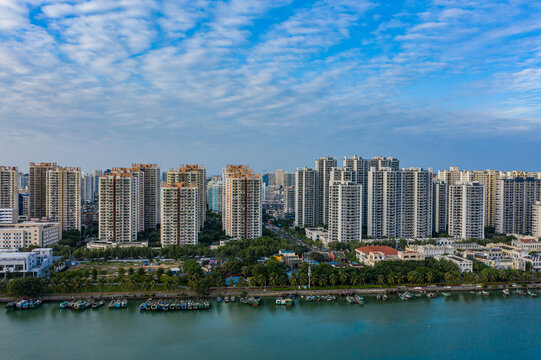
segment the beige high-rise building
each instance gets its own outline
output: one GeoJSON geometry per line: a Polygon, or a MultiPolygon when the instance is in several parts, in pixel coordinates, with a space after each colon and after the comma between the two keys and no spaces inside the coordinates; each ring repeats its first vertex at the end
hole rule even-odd
{"type": "Polygon", "coordinates": [[[331,180],[329,188],[329,214],[328,237],[329,242],[337,242],[360,241],[362,237],[362,185],[356,183],[350,180],[331,180]]]}
{"type": "Polygon", "coordinates": [[[144,174],[144,229],[156,229],[157,225],[160,220],[160,188],[161,180],[160,169],[157,164],[132,164],[132,168],[139,168],[144,174]]]}
{"type": "Polygon", "coordinates": [[[318,223],[323,223],[321,224],[327,225],[328,221],[328,213],[329,189],[331,178],[331,172],[332,168],[337,167],[337,159],[333,157],[319,157],[315,162],[315,169],[318,174],[318,193],[317,197],[318,203],[317,209],[318,213],[318,223]]]}
{"type": "Polygon", "coordinates": [[[246,165],[226,165],[223,169],[223,201],[222,222],[226,235],[236,239],[244,238],[248,239],[262,237],[262,214],[261,193],[262,181],[260,177],[256,174],[246,165]]]}
{"type": "Polygon", "coordinates": [[[285,188],[284,189],[283,193],[284,201],[284,213],[287,214],[294,214],[295,212],[295,186],[289,186],[285,188]]]}
{"type": "Polygon", "coordinates": [[[368,219],[367,228],[368,236],[376,238],[400,238],[402,234],[402,171],[395,171],[390,168],[383,168],[379,169],[372,167],[369,172],[368,177],[368,219]]]}
{"type": "Polygon", "coordinates": [[[124,242],[137,241],[137,233],[144,230],[144,173],[138,168],[113,168],[111,172],[101,175],[99,179],[99,239],[109,241],[124,242]]]}
{"type": "Polygon", "coordinates": [[[277,170],[276,171],[276,186],[279,187],[284,187],[284,171],[283,169],[279,169],[277,170]]]}
{"type": "Polygon", "coordinates": [[[18,195],[18,190],[19,176],[17,167],[4,166],[0,166],[0,208],[6,208],[15,209],[18,211],[19,206],[18,195]]]}
{"type": "Polygon", "coordinates": [[[183,164],[177,169],[170,169],[167,175],[167,184],[172,185],[179,183],[184,183],[188,185],[194,185],[198,187],[198,224],[200,229],[203,229],[206,218],[206,198],[207,194],[206,183],[206,170],[204,166],[200,165],[189,165],[183,164]]]}
{"type": "Polygon", "coordinates": [[[541,201],[537,201],[533,204],[532,209],[532,235],[539,239],[541,238],[541,201]]]}
{"type": "Polygon", "coordinates": [[[432,205],[433,219],[433,232],[447,232],[447,222],[448,218],[447,213],[447,205],[448,201],[447,196],[448,195],[447,184],[444,180],[437,180],[433,179],[433,201],[432,205]]]}
{"type": "Polygon", "coordinates": [[[402,229],[401,236],[407,238],[420,238],[431,237],[433,232],[432,214],[433,194],[432,173],[424,169],[411,167],[413,168],[401,169],[402,175],[402,229]]]}
{"type": "Polygon", "coordinates": [[[75,229],[80,230],[81,226],[81,173],[79,168],[69,167],[56,167],[47,171],[46,176],[46,217],[51,221],[60,223],[61,230],[70,230],[75,229]]]}
{"type": "Polygon", "coordinates": [[[441,180],[446,182],[448,186],[454,185],[457,182],[461,181],[461,173],[458,167],[453,166],[448,169],[450,170],[440,170],[439,169],[437,179],[441,180]]]}
{"type": "Polygon", "coordinates": [[[476,170],[472,171],[460,171],[460,181],[474,182],[478,182],[485,187],[485,226],[495,227],[496,196],[496,181],[500,176],[498,172],[494,170],[476,170]]]}
{"type": "Polygon", "coordinates": [[[448,200],[449,204],[448,225],[449,229],[448,233],[452,236],[457,236],[463,239],[468,239],[473,238],[480,239],[484,238],[484,226],[485,201],[484,186],[477,182],[462,182],[458,181],[453,185],[449,185],[449,196],[448,200]]]}
{"type": "Polygon", "coordinates": [[[162,246],[177,245],[196,245],[198,242],[198,234],[199,230],[198,221],[198,212],[199,208],[198,199],[198,187],[195,185],[187,185],[184,183],[177,183],[173,185],[166,184],[161,187],[161,222],[160,229],[162,246]]]}
{"type": "Polygon", "coordinates": [[[56,163],[39,163],[39,164],[31,162],[29,170],[29,181],[30,207],[29,216],[32,218],[41,218],[46,217],[47,199],[46,201],[47,189],[46,183],[47,175],[47,171],[54,169],[57,167],[56,163]]]}

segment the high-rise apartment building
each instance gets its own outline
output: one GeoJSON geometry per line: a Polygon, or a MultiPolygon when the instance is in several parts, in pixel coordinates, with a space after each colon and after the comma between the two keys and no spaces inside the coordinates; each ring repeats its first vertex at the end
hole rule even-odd
{"type": "Polygon", "coordinates": [[[321,157],[316,160],[315,165],[315,169],[318,174],[318,192],[317,197],[318,203],[317,207],[319,223],[320,222],[326,226],[328,222],[328,211],[329,189],[331,177],[331,172],[332,168],[337,167],[337,162],[336,158],[332,157],[321,157]]]}
{"type": "Polygon", "coordinates": [[[262,175],[262,180],[266,187],[267,186],[272,186],[276,185],[276,175],[273,173],[266,173],[262,175]]]}
{"type": "Polygon", "coordinates": [[[328,236],[328,241],[331,242],[337,241],[337,242],[360,241],[362,237],[362,185],[356,183],[350,180],[332,180],[329,187],[329,213],[328,236]]]}
{"type": "Polygon", "coordinates": [[[46,200],[47,190],[46,184],[47,176],[47,171],[54,169],[57,167],[56,163],[39,163],[39,164],[31,162],[29,170],[29,183],[30,205],[30,218],[41,218],[46,217],[46,213],[47,199],[46,200]]]}
{"type": "Polygon", "coordinates": [[[460,171],[460,181],[478,182],[485,187],[485,226],[495,227],[496,196],[496,180],[501,176],[496,170],[475,170],[473,171],[460,171]]]}
{"type": "Polygon", "coordinates": [[[99,236],[100,240],[120,242],[128,242],[137,240],[137,233],[144,230],[144,173],[138,168],[113,168],[111,171],[100,176],[99,183],[99,236]]]}
{"type": "Polygon", "coordinates": [[[222,222],[226,235],[236,239],[243,238],[249,239],[261,237],[262,233],[262,211],[261,194],[262,182],[260,177],[256,174],[246,165],[226,165],[223,169],[223,197],[222,222]]]}
{"type": "Polygon", "coordinates": [[[351,168],[345,167],[335,167],[331,169],[330,179],[331,183],[333,181],[337,181],[356,182],[356,174],[351,168]]]}
{"type": "Polygon", "coordinates": [[[532,234],[533,230],[532,227],[533,207],[536,202],[541,200],[541,179],[516,177],[517,178],[505,178],[496,180],[496,198],[495,221],[495,228],[496,232],[503,234],[511,233],[516,234],[532,234]]]}
{"type": "Polygon", "coordinates": [[[369,160],[369,168],[377,168],[375,169],[389,168],[393,171],[397,171],[400,170],[399,161],[397,158],[387,157],[379,156],[381,157],[373,157],[373,158],[369,160]]]}
{"type": "Polygon", "coordinates": [[[79,168],[71,167],[55,167],[47,171],[46,176],[46,217],[51,221],[60,223],[61,230],[70,230],[75,229],[80,230],[81,226],[81,173],[79,168]]]}
{"type": "Polygon", "coordinates": [[[285,214],[294,214],[295,212],[295,186],[289,186],[285,188],[284,187],[283,195],[284,199],[283,201],[284,205],[283,209],[285,214]]]}
{"type": "Polygon", "coordinates": [[[541,201],[537,201],[533,204],[532,209],[532,235],[539,239],[540,237],[541,239],[541,201]]]}
{"type": "Polygon", "coordinates": [[[204,166],[200,165],[180,165],[178,169],[170,169],[167,175],[167,184],[172,185],[179,183],[184,183],[187,185],[194,185],[198,187],[198,223],[201,230],[204,226],[204,224],[206,217],[206,209],[207,205],[206,198],[207,194],[206,187],[206,170],[204,166]]]}
{"type": "Polygon", "coordinates": [[[160,188],[161,180],[160,169],[157,164],[132,164],[132,168],[137,168],[144,173],[144,229],[156,229],[160,219],[160,188]]]}
{"type": "Polygon", "coordinates": [[[318,173],[314,169],[303,167],[305,168],[297,168],[296,173],[295,196],[295,226],[302,227],[310,227],[318,225],[320,222],[318,214],[318,173]]]}
{"type": "MultiPolygon", "coordinates": [[[[283,187],[284,185],[284,170],[280,169],[279,169],[277,170],[276,171],[276,181],[275,185],[278,187],[283,187]]],[[[270,183],[269,185],[271,185],[270,183]]]]}
{"type": "Polygon", "coordinates": [[[18,191],[19,175],[17,167],[4,166],[0,166],[0,208],[5,208],[16,209],[18,214],[19,203],[18,198],[18,191]]]}
{"type": "Polygon", "coordinates": [[[398,238],[402,236],[402,171],[395,171],[390,168],[385,168],[377,169],[373,167],[369,170],[368,179],[368,221],[367,226],[368,236],[376,238],[398,238]]]}
{"type": "Polygon", "coordinates": [[[354,181],[358,184],[362,185],[362,190],[363,194],[362,199],[362,206],[363,226],[367,226],[368,222],[367,218],[368,214],[368,173],[370,169],[370,160],[364,159],[359,156],[354,156],[350,157],[344,157],[343,163],[343,167],[346,167],[352,170],[355,177],[354,181]]]}
{"type": "Polygon", "coordinates": [[[198,189],[197,185],[187,185],[183,183],[177,183],[173,185],[166,184],[161,187],[161,222],[160,229],[162,246],[175,245],[196,245],[198,242],[198,234],[199,230],[198,219],[199,204],[198,189]]]}
{"type": "Polygon", "coordinates": [[[401,237],[408,238],[418,238],[431,237],[433,232],[432,213],[433,190],[432,177],[432,173],[426,170],[419,168],[409,168],[401,170],[402,174],[402,226],[401,237]]]}
{"type": "Polygon", "coordinates": [[[94,179],[91,174],[89,174],[83,171],[81,171],[81,200],[84,202],[93,202],[94,200],[94,179]]]}
{"type": "Polygon", "coordinates": [[[295,172],[286,172],[288,173],[284,173],[283,184],[283,188],[285,188],[296,185],[295,184],[295,172]]]}
{"type": "Polygon", "coordinates": [[[213,211],[218,213],[222,212],[222,199],[223,183],[221,179],[217,180],[213,180],[209,181],[207,185],[208,193],[208,208],[213,211]]]}
{"type": "Polygon", "coordinates": [[[433,232],[447,232],[447,192],[447,184],[444,180],[439,180],[433,179],[433,201],[432,205],[433,217],[433,232]]]}
{"type": "Polygon", "coordinates": [[[448,225],[449,229],[448,233],[452,236],[457,236],[463,239],[475,238],[480,239],[484,239],[484,231],[485,195],[484,186],[477,182],[463,182],[459,181],[449,187],[449,196],[448,200],[449,204],[448,225]]]}

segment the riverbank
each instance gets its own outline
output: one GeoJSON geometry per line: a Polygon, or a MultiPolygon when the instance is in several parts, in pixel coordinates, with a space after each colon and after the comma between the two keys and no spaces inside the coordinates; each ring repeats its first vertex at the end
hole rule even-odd
{"type": "MultiPolygon", "coordinates": [[[[344,296],[348,294],[370,295],[387,294],[394,294],[407,291],[412,292],[458,292],[488,290],[502,290],[506,288],[517,289],[541,289],[541,282],[531,282],[523,286],[520,284],[489,284],[485,287],[481,284],[441,285],[415,286],[411,285],[405,286],[374,288],[320,289],[308,289],[290,288],[277,290],[273,289],[249,288],[212,288],[207,294],[203,295],[197,293],[187,288],[181,288],[174,291],[130,291],[108,292],[88,292],[44,294],[38,297],[47,302],[53,302],[64,301],[73,299],[94,298],[112,299],[123,297],[131,299],[146,299],[150,297],[169,298],[214,298],[218,296],[236,296],[240,297],[245,291],[247,295],[253,296],[266,297],[275,297],[290,294],[294,294],[298,296],[323,295],[331,295],[344,296]]],[[[4,295],[0,295],[0,302],[7,302],[15,300],[17,297],[4,295]]]]}

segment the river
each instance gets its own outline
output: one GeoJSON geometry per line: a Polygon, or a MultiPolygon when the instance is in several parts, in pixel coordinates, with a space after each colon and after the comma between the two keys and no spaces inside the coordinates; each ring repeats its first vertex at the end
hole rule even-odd
{"type": "Polygon", "coordinates": [[[403,359],[488,359],[541,358],[541,299],[513,295],[507,298],[495,293],[488,297],[467,293],[432,299],[424,297],[405,302],[395,299],[378,303],[374,297],[366,297],[366,305],[352,305],[342,300],[332,303],[310,303],[300,299],[292,309],[276,306],[273,299],[267,299],[257,308],[238,303],[230,304],[212,302],[211,311],[149,313],[138,311],[139,302],[131,301],[127,310],[89,309],[83,312],[60,310],[57,303],[47,303],[37,310],[15,311],[0,310],[0,359],[225,359],[403,359]]]}

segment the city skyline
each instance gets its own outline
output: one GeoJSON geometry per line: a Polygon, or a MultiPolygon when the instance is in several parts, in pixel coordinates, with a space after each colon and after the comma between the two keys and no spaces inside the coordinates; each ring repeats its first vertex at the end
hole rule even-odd
{"type": "Polygon", "coordinates": [[[541,25],[538,20],[541,10],[538,4],[524,3],[436,1],[417,4],[408,1],[385,4],[355,0],[301,2],[297,1],[117,1],[33,1],[5,0],[0,3],[0,126],[0,163],[25,169],[28,163],[54,161],[86,170],[125,166],[133,162],[158,163],[163,170],[184,163],[203,163],[211,174],[218,174],[225,163],[250,164],[255,172],[281,168],[291,172],[297,167],[310,166],[316,156],[392,156],[403,160],[403,166],[444,169],[454,165],[464,169],[538,170],[541,160],[523,155],[541,150],[539,104],[541,25]]]}

